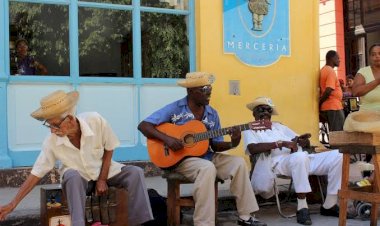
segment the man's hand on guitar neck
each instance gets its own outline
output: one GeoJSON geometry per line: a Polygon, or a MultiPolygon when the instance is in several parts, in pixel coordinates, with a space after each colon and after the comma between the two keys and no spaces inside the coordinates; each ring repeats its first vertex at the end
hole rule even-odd
{"type": "Polygon", "coordinates": [[[176,151],[180,150],[184,148],[184,146],[181,140],[178,139],[170,136],[166,136],[165,140],[164,141],[165,145],[167,145],[172,151],[176,151]]]}
{"type": "Polygon", "coordinates": [[[240,131],[239,127],[231,127],[229,133],[229,134],[231,137],[231,145],[233,148],[239,145],[241,138],[241,129],[240,131]]]}

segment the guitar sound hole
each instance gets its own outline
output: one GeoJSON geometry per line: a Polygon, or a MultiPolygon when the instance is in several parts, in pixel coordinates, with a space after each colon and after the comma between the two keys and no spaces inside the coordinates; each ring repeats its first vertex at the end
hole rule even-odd
{"type": "Polygon", "coordinates": [[[192,145],[195,143],[194,136],[192,134],[188,134],[184,137],[183,142],[184,140],[184,145],[187,146],[192,145]]]}

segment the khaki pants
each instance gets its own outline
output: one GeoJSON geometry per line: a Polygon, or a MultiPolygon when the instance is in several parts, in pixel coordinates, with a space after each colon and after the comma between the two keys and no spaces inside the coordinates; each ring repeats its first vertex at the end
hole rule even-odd
{"type": "Polygon", "coordinates": [[[195,208],[193,220],[195,226],[215,226],[215,203],[214,184],[216,176],[224,180],[231,179],[231,185],[230,189],[232,194],[236,199],[237,210],[239,215],[247,215],[258,210],[259,209],[257,203],[249,178],[249,172],[243,158],[221,153],[215,153],[211,161],[195,157],[188,158],[181,162],[175,170],[191,180],[194,180],[193,197],[195,201],[195,208]]]}

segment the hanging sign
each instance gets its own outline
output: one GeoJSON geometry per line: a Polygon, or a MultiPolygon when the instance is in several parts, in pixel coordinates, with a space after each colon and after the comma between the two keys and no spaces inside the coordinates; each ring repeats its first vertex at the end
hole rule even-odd
{"type": "Polygon", "coordinates": [[[240,61],[251,66],[259,66],[263,67],[273,64],[280,59],[281,56],[290,56],[289,12],[289,0],[224,0],[223,22],[224,36],[224,52],[230,54],[235,54],[240,61]]]}

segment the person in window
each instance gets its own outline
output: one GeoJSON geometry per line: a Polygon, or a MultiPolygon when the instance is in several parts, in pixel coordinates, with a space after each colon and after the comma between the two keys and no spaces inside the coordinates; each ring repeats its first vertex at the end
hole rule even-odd
{"type": "Polygon", "coordinates": [[[136,226],[153,219],[152,212],[145,183],[143,170],[139,167],[130,165],[124,165],[112,160],[113,151],[120,143],[107,121],[99,114],[95,112],[87,112],[75,115],[75,107],[79,98],[79,92],[73,91],[68,93],[58,90],[41,99],[41,107],[31,114],[33,118],[45,122],[42,124],[50,129],[50,133],[43,142],[42,149],[32,169],[31,173],[21,187],[12,201],[5,205],[0,207],[0,221],[5,219],[8,214],[13,211],[22,199],[28,194],[44,175],[54,168],[56,161],[60,160],[61,164],[59,171],[63,190],[67,199],[72,225],[79,226],[85,226],[85,212],[86,190],[95,181],[95,190],[97,195],[105,195],[110,185],[128,190],[128,225],[136,226]]]}
{"type": "Polygon", "coordinates": [[[369,66],[360,69],[357,73],[354,79],[354,83],[352,88],[352,92],[354,96],[360,97],[360,110],[380,110],[380,49],[380,43],[376,43],[369,48],[369,66]]]}
{"type": "Polygon", "coordinates": [[[344,121],[345,119],[342,102],[343,98],[343,92],[338,79],[334,70],[334,67],[338,67],[340,63],[339,55],[335,50],[329,50],[326,55],[326,64],[320,71],[320,84],[319,82],[321,92],[319,102],[320,112],[322,117],[327,120],[328,125],[330,131],[339,131],[343,130],[344,121]]]}
{"type": "MultiPolygon", "coordinates": [[[[338,150],[328,151],[316,154],[309,154],[304,149],[310,146],[310,134],[299,135],[286,126],[280,123],[271,121],[273,115],[278,115],[277,109],[270,98],[266,97],[259,97],[246,105],[248,109],[252,111],[252,115],[256,121],[262,120],[267,122],[267,124],[271,124],[271,128],[264,130],[247,130],[243,132],[244,142],[244,147],[246,154],[251,155],[262,153],[266,153],[271,156],[271,167],[274,173],[292,177],[297,198],[297,222],[304,225],[312,225],[306,199],[306,193],[312,192],[309,180],[309,175],[328,175],[327,195],[326,199],[320,210],[320,215],[339,217],[339,208],[337,205],[337,198],[338,190],[341,186],[342,168],[342,154],[338,150]]],[[[263,183],[261,182],[253,179],[253,183],[263,183]]]]}
{"type": "Polygon", "coordinates": [[[354,80],[354,77],[350,74],[346,76],[346,80],[347,86],[346,85],[345,90],[343,94],[344,97],[353,97],[352,92],[352,88],[354,80]]]}
{"type": "MultiPolygon", "coordinates": [[[[221,136],[210,139],[210,146],[204,155],[200,157],[189,157],[184,159],[174,166],[173,170],[194,181],[193,197],[195,201],[195,209],[193,217],[195,226],[204,226],[215,225],[215,205],[214,184],[216,177],[224,180],[231,179],[231,191],[236,200],[237,209],[239,217],[238,221],[238,225],[247,225],[262,226],[266,224],[249,215],[259,209],[256,199],[249,180],[249,173],[243,158],[221,153],[235,147],[240,144],[241,134],[240,129],[235,126],[230,130],[231,142],[225,142],[221,136]]],[[[182,150],[184,146],[181,140],[158,130],[156,126],[166,123],[170,123],[183,126],[191,120],[197,120],[202,122],[208,131],[221,129],[219,117],[217,111],[209,105],[212,89],[211,85],[214,80],[214,76],[205,72],[193,72],[186,75],[186,79],[178,81],[178,85],[187,89],[187,96],[163,107],[146,118],[138,125],[138,129],[149,139],[156,139],[161,141],[175,152],[182,150]]]]}
{"type": "Polygon", "coordinates": [[[23,39],[20,39],[16,41],[16,54],[15,61],[17,69],[16,75],[47,75],[48,73],[47,68],[33,57],[29,53],[29,49],[27,40],[23,39]]]}

